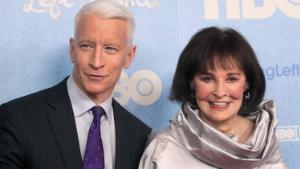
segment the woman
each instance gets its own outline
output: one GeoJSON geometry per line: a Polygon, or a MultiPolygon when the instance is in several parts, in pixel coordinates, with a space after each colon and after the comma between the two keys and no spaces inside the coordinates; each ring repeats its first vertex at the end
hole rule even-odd
{"type": "Polygon", "coordinates": [[[253,50],[243,36],[233,29],[221,29],[214,27],[210,27],[202,30],[194,35],[183,51],[179,59],[172,86],[170,97],[171,99],[182,103],[182,107],[168,129],[162,131],[153,138],[144,153],[140,163],[139,169],[210,169],[218,168],[229,169],[285,169],[287,168],[281,158],[278,142],[275,136],[275,128],[277,124],[273,102],[271,101],[262,101],[265,90],[265,77],[253,50]]]}

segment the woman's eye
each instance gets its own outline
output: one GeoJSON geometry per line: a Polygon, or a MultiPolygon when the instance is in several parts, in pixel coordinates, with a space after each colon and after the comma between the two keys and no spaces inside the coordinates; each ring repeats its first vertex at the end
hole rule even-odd
{"type": "Polygon", "coordinates": [[[226,79],[230,82],[235,82],[239,80],[237,77],[229,77],[226,79]]]}
{"type": "Polygon", "coordinates": [[[213,78],[209,76],[204,76],[200,77],[200,80],[205,82],[209,82],[213,80],[213,78]]]}

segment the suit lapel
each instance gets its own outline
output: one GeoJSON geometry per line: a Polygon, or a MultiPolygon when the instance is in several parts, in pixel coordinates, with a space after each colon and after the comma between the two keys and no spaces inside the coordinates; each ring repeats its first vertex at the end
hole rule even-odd
{"type": "Polygon", "coordinates": [[[113,105],[115,122],[116,130],[116,154],[115,169],[121,169],[127,165],[126,161],[124,161],[124,157],[126,157],[126,153],[128,152],[128,147],[126,143],[130,143],[126,136],[123,134],[127,133],[125,129],[129,127],[127,126],[125,126],[124,120],[126,120],[124,113],[126,113],[124,109],[114,100],[113,101],[113,105]]]}
{"type": "Polygon", "coordinates": [[[137,168],[141,156],[143,152],[144,147],[147,140],[148,135],[152,130],[149,128],[131,114],[114,100],[112,101],[113,108],[115,121],[116,135],[116,152],[115,169],[130,169],[137,168]]]}
{"type": "Polygon", "coordinates": [[[49,96],[46,101],[51,108],[48,112],[47,116],[51,126],[56,139],[59,150],[65,165],[67,169],[82,169],[82,161],[80,153],[79,145],[75,121],[72,109],[71,104],[67,91],[66,78],[65,80],[53,88],[53,89],[49,94],[49,96]]]}

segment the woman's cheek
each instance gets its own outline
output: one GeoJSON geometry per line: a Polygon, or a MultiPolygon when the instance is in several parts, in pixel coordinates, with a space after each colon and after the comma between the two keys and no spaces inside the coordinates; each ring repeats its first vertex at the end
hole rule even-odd
{"type": "Polygon", "coordinates": [[[237,86],[239,87],[230,88],[228,92],[230,96],[231,97],[235,99],[242,99],[244,94],[245,87],[243,86],[237,86]]]}
{"type": "Polygon", "coordinates": [[[197,99],[200,100],[206,100],[209,95],[211,95],[213,92],[210,87],[209,87],[202,85],[203,86],[199,85],[195,87],[197,87],[195,90],[197,99]]]}

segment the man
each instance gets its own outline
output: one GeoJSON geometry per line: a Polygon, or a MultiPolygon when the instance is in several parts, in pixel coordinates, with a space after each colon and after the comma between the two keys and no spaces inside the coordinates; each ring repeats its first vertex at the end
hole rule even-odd
{"type": "Polygon", "coordinates": [[[125,7],[118,3],[110,0],[93,1],[84,6],[75,17],[75,37],[70,39],[70,58],[74,65],[72,75],[53,87],[3,104],[0,108],[0,169],[86,169],[90,168],[121,169],[134,169],[138,167],[139,160],[151,129],[120,106],[112,97],[112,91],[119,78],[123,68],[128,68],[134,58],[136,47],[131,43],[134,31],[134,20],[131,13],[125,7]],[[99,109],[103,115],[99,117],[95,114],[99,109]],[[96,144],[96,148],[91,148],[92,144],[96,144]]]}

